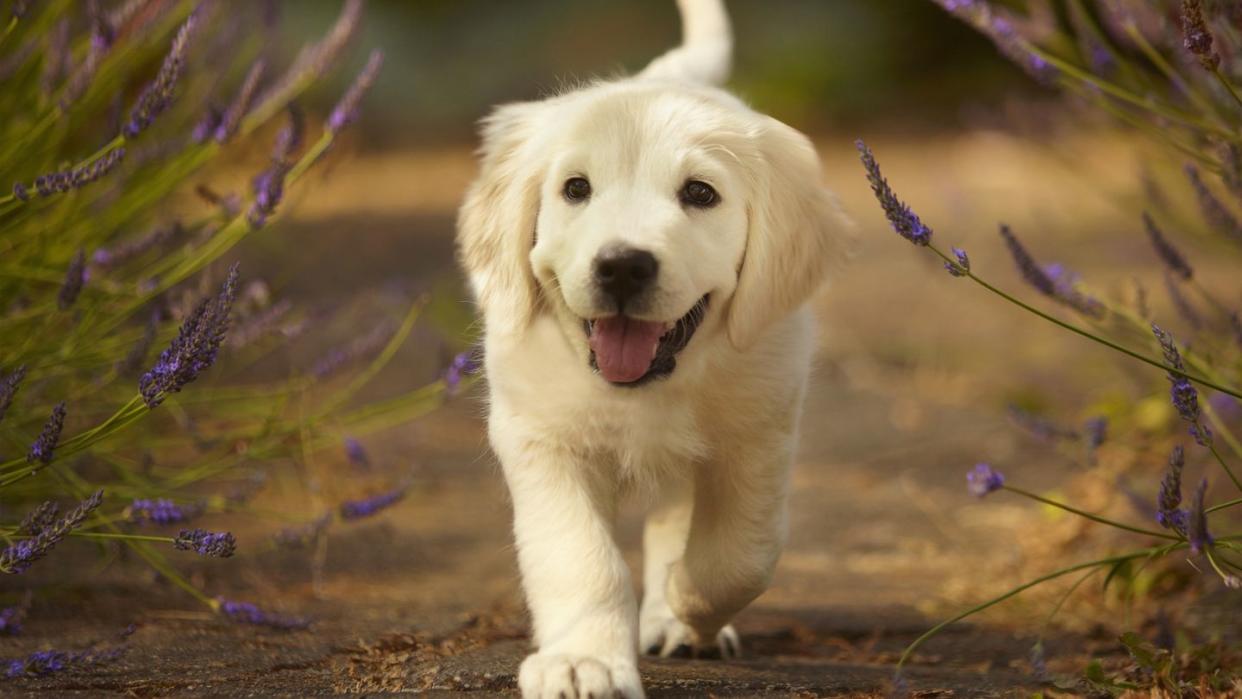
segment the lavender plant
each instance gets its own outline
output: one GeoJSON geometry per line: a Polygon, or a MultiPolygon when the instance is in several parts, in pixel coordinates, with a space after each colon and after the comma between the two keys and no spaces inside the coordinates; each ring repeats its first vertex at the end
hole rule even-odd
{"type": "MultiPolygon", "coordinates": [[[[320,116],[303,111],[298,103],[346,63],[363,15],[363,0],[342,0],[340,15],[325,34],[284,67],[268,48],[278,30],[260,20],[261,4],[131,0],[121,3],[17,2],[0,33],[0,63],[6,97],[0,103],[0,323],[0,430],[7,456],[0,459],[0,490],[6,521],[0,521],[0,573],[22,575],[32,568],[72,576],[55,558],[75,540],[118,541],[205,606],[235,620],[284,628],[305,626],[202,591],[178,572],[178,551],[216,558],[247,555],[247,545],[226,531],[163,528],[247,508],[236,484],[257,468],[271,470],[320,451],[339,449],[342,431],[359,437],[429,412],[461,381],[461,372],[376,403],[359,405],[350,399],[388,363],[409,335],[426,300],[413,299],[404,318],[385,326],[384,336],[336,356],[330,371],[313,365],[278,383],[240,378],[235,370],[314,330],[290,300],[255,302],[248,294],[250,279],[231,253],[241,240],[280,223],[288,192],[306,187],[308,171],[326,158],[356,120],[383,62],[376,49],[332,110],[320,116]],[[232,165],[270,131],[276,131],[270,164],[247,183],[234,181],[232,165]],[[200,204],[174,210],[165,203],[181,194],[200,204]],[[62,515],[60,503],[71,499],[81,503],[62,515]]],[[[332,521],[366,516],[395,503],[405,486],[370,499],[342,491],[334,516],[319,517],[302,534],[318,538],[332,521]]],[[[11,661],[9,677],[37,675],[106,659],[97,652],[48,653],[11,661]]],[[[0,610],[0,634],[20,630],[27,605],[0,610]]]]}
{"type": "MultiPolygon", "coordinates": [[[[1208,588],[1213,577],[1228,590],[1242,587],[1242,532],[1230,531],[1242,489],[1236,470],[1242,462],[1242,446],[1216,404],[1228,405],[1242,396],[1242,344],[1236,331],[1237,311],[1198,281],[1193,264],[1162,222],[1173,217],[1167,202],[1154,199],[1135,221],[1136,234],[1148,237],[1153,257],[1163,263],[1176,322],[1190,328],[1194,343],[1180,345],[1173,335],[1149,320],[1150,311],[1090,295],[1080,280],[1060,266],[1041,266],[1016,232],[1001,223],[1000,235],[1026,285],[1065,310],[1048,312],[983,278],[993,272],[972,268],[965,252],[955,247],[947,255],[909,205],[901,201],[883,176],[875,154],[860,140],[861,165],[894,232],[940,258],[950,275],[972,281],[975,286],[1033,316],[1166,375],[1166,397],[1198,451],[1189,453],[1179,444],[1172,448],[1163,480],[1151,482],[1152,502],[1141,509],[1159,529],[1106,517],[1024,489],[987,464],[979,464],[966,475],[969,492],[979,497],[1001,492],[1026,498],[1135,537],[1142,544],[1098,559],[1070,565],[1038,577],[938,624],[911,644],[897,662],[896,693],[909,693],[909,679],[901,675],[915,650],[945,627],[1049,581],[1080,574],[1050,615],[1094,573],[1107,572],[1105,584],[1147,565],[1177,566],[1181,557],[1201,579],[1199,589],[1208,588]],[[1190,456],[1211,466],[1188,499],[1182,493],[1183,470],[1190,456]],[[1210,308],[1201,314],[1188,292],[1210,308]]],[[[932,0],[992,40],[1003,54],[1035,77],[1109,113],[1128,126],[1163,143],[1185,160],[1185,196],[1200,207],[1203,229],[1227,248],[1241,240],[1236,209],[1242,190],[1242,101],[1234,84],[1242,75],[1242,32],[1232,4],[1184,0],[1070,0],[1063,15],[1049,12],[1020,13],[1013,4],[975,0],[932,0]]],[[[1034,678],[1067,691],[1116,694],[1146,688],[1174,695],[1235,689],[1242,676],[1225,661],[1195,666],[1129,632],[1119,639],[1139,669],[1130,675],[1110,674],[1095,662],[1079,680],[1056,679],[1048,672],[1042,639],[1032,650],[1034,678]]],[[[1012,416],[1020,425],[1051,440],[1077,441],[1079,432],[1017,410],[1012,416]]],[[[1103,423],[1086,428],[1095,447],[1104,439],[1103,423]]],[[[1160,382],[1152,371],[1153,393],[1160,382]]]]}

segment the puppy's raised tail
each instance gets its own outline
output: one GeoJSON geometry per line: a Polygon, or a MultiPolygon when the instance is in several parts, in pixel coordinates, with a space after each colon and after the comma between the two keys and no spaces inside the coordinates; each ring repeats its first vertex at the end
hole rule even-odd
{"type": "Polygon", "coordinates": [[[729,77],[732,60],[732,35],[729,19],[723,0],[677,0],[682,22],[682,44],[654,60],[639,74],[640,78],[672,80],[708,85],[722,85],[729,77]]]}

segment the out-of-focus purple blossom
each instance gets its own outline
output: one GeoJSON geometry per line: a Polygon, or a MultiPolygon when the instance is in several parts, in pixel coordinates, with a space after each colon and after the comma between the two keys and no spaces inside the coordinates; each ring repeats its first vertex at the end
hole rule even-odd
{"type": "Polygon", "coordinates": [[[1096,458],[1099,447],[1107,440],[1108,420],[1104,415],[1088,419],[1084,424],[1084,432],[1086,437],[1087,457],[1088,464],[1093,465],[1096,463],[1096,458]]]}
{"type": "Polygon", "coordinates": [[[73,305],[80,293],[87,278],[84,250],[79,249],[71,260],[63,283],[58,294],[58,307],[62,310],[66,310],[73,305]]]}
{"type": "Polygon", "coordinates": [[[1194,164],[1187,163],[1184,168],[1185,173],[1195,193],[1202,212],[1208,223],[1219,231],[1237,240],[1242,240],[1242,225],[1234,215],[1222,203],[1203,181],[1198,168],[1194,164]]]}
{"type": "Polygon", "coordinates": [[[284,180],[290,169],[287,163],[274,163],[255,177],[252,183],[252,188],[254,192],[254,201],[247,215],[247,219],[253,228],[258,228],[264,225],[268,216],[272,214],[283,198],[284,186],[284,180]]]}
{"type": "Polygon", "coordinates": [[[201,505],[179,505],[173,501],[165,498],[149,499],[143,498],[134,500],[126,509],[124,514],[127,520],[133,523],[149,523],[159,525],[164,525],[188,521],[201,513],[202,509],[201,505]]]}
{"type": "Polygon", "coordinates": [[[250,603],[229,600],[222,598],[217,599],[219,613],[235,622],[286,630],[303,629],[311,625],[308,619],[267,612],[250,603]]]}
{"type": "Polygon", "coordinates": [[[1185,367],[1175,343],[1171,335],[1164,331],[1153,322],[1151,326],[1153,334],[1156,338],[1161,348],[1166,365],[1184,373],[1185,367]]]}
{"type": "Polygon", "coordinates": [[[1013,422],[1033,435],[1043,441],[1050,442],[1060,440],[1077,441],[1082,436],[1074,429],[1060,425],[1046,418],[1034,414],[1015,405],[1010,405],[1007,410],[1009,416],[1013,422]]]}
{"type": "Polygon", "coordinates": [[[334,348],[315,362],[312,366],[311,373],[317,378],[326,378],[344,366],[379,350],[389,341],[395,331],[395,325],[390,322],[382,322],[365,335],[355,339],[346,346],[341,348],[334,348]]]}
{"type": "Polygon", "coordinates": [[[366,518],[372,516],[398,502],[404,497],[407,491],[407,486],[402,486],[395,489],[366,498],[344,502],[340,505],[339,512],[342,519],[351,520],[366,518]]]}
{"type": "Polygon", "coordinates": [[[1208,27],[1203,14],[1201,0],[1182,0],[1181,7],[1181,21],[1185,48],[1197,57],[1200,63],[1206,70],[1215,71],[1220,63],[1221,57],[1214,47],[1214,38],[1208,27]]]}
{"type": "Polygon", "coordinates": [[[70,75],[59,99],[59,105],[63,111],[68,109],[86,92],[106,55],[111,49],[116,39],[116,27],[101,9],[99,0],[89,0],[87,4],[87,13],[90,21],[91,31],[90,44],[83,60],[70,75]]]}
{"type": "Polygon", "coordinates": [[[1143,212],[1142,216],[1145,228],[1155,250],[1160,258],[1172,273],[1187,280],[1192,279],[1193,271],[1186,261],[1184,257],[1169,241],[1148,212],[1143,212]]]}
{"type": "Polygon", "coordinates": [[[1001,489],[1004,485],[1004,477],[1002,473],[993,469],[989,464],[979,462],[967,475],[968,489],[971,494],[981,498],[992,492],[1001,489]]]}
{"type": "Polygon", "coordinates": [[[18,541],[4,549],[0,554],[0,573],[13,574],[23,574],[36,561],[42,558],[57,544],[83,523],[89,514],[102,504],[103,490],[97,491],[52,525],[47,527],[36,536],[18,541]]]}
{"type": "Polygon", "coordinates": [[[1175,531],[1184,536],[1186,532],[1187,520],[1187,512],[1180,508],[1182,499],[1181,490],[1181,478],[1184,465],[1184,449],[1179,445],[1174,447],[1169,457],[1168,469],[1162,479],[1156,510],[1156,520],[1162,527],[1175,531]]]}
{"type": "Polygon", "coordinates": [[[1032,647],[1029,658],[1033,678],[1040,682],[1047,682],[1051,680],[1052,676],[1047,666],[1044,647],[1042,639],[1032,647]]]}
{"type": "Polygon", "coordinates": [[[1238,418],[1242,413],[1242,404],[1236,399],[1224,393],[1216,392],[1207,401],[1222,421],[1230,421],[1238,418]]]}
{"type": "Polygon", "coordinates": [[[0,636],[15,636],[20,634],[22,629],[22,622],[25,610],[20,606],[13,606],[0,609],[0,636]]]}
{"type": "Polygon", "coordinates": [[[216,296],[203,300],[185,320],[177,336],[161,354],[153,368],[142,376],[139,382],[140,392],[149,408],[157,407],[167,394],[178,392],[213,364],[229,327],[229,314],[237,291],[238,267],[235,263],[230,269],[224,283],[216,296]]]}
{"type": "Polygon", "coordinates": [[[261,57],[250,68],[234,100],[222,115],[219,123],[215,128],[213,134],[215,140],[219,143],[224,143],[231,139],[250,106],[256,92],[264,71],[266,63],[261,57]]]}
{"type": "Polygon", "coordinates": [[[68,652],[56,650],[37,651],[23,658],[6,661],[5,676],[10,679],[22,677],[42,677],[73,668],[82,668],[91,667],[115,660],[126,650],[126,646],[116,646],[108,648],[68,652]]]}
{"type": "Polygon", "coordinates": [[[41,196],[46,197],[80,188],[101,178],[117,166],[124,157],[126,152],[124,147],[115,147],[91,163],[66,170],[58,171],[38,176],[34,182],[34,188],[41,196]]]}
{"type": "Polygon", "coordinates": [[[1166,290],[1179,315],[1193,330],[1197,331],[1202,328],[1203,322],[1199,313],[1191,302],[1182,292],[1172,274],[1166,272],[1165,277],[1166,290]]]}
{"type": "Polygon", "coordinates": [[[356,439],[352,437],[347,437],[344,441],[344,446],[345,452],[350,463],[359,468],[366,469],[370,467],[371,463],[368,454],[360,442],[356,439]]]}
{"type": "Polygon", "coordinates": [[[970,260],[965,250],[952,246],[951,250],[955,258],[956,262],[946,261],[944,264],[945,269],[954,277],[963,277],[968,275],[970,271],[970,260]]]}
{"type": "Polygon", "coordinates": [[[863,140],[859,139],[855,142],[871,188],[885,213],[886,217],[895,232],[916,245],[925,246],[929,244],[933,233],[906,204],[897,197],[883,176],[873,153],[863,140]]]}
{"type": "Polygon", "coordinates": [[[20,385],[26,374],[26,367],[23,365],[18,367],[0,380],[0,420],[2,422],[19,389],[20,385]]]}
{"type": "Polygon", "coordinates": [[[1192,499],[1189,514],[1186,534],[1192,553],[1198,554],[1203,552],[1205,548],[1213,544],[1214,540],[1208,529],[1204,503],[1207,486],[1207,479],[1202,479],[1199,484],[1192,499]]]}
{"type": "Polygon", "coordinates": [[[39,436],[32,444],[27,455],[27,462],[48,464],[53,460],[55,448],[58,445],[66,416],[66,404],[62,401],[55,406],[49,418],[46,422],[39,436]]]}
{"type": "Polygon", "coordinates": [[[188,44],[198,22],[198,8],[190,14],[178,31],[155,79],[144,88],[130,113],[130,118],[122,130],[126,138],[133,139],[150,126],[154,119],[170,105],[175,95],[176,86],[184,66],[188,44]]]}
{"type": "Polygon", "coordinates": [[[329,131],[337,133],[355,120],[357,116],[360,101],[373,84],[383,63],[383,52],[377,49],[372,51],[365,66],[357,76],[344,95],[331,112],[327,125],[329,131]]]}
{"type": "Polygon", "coordinates": [[[273,543],[278,547],[286,549],[295,549],[304,547],[316,539],[333,521],[333,516],[329,513],[305,524],[284,528],[275,533],[272,538],[273,543]]]}
{"type": "Polygon", "coordinates": [[[287,94],[301,84],[318,79],[334,64],[356,34],[361,22],[364,6],[363,0],[346,0],[333,26],[324,38],[314,44],[302,48],[290,67],[282,77],[266,91],[259,101],[261,105],[273,102],[283,102],[287,94]]]}
{"type": "Polygon", "coordinates": [[[1034,260],[1007,225],[1001,224],[999,231],[1007,246],[1021,274],[1026,281],[1044,295],[1052,297],[1056,296],[1056,286],[1053,280],[1047,274],[1034,260]]]}
{"type": "Polygon", "coordinates": [[[286,108],[287,121],[278,132],[274,143],[271,157],[274,162],[288,162],[303,143],[305,131],[305,116],[301,108],[296,103],[292,103],[286,108]]]}
{"type": "Polygon", "coordinates": [[[13,186],[13,195],[16,199],[24,202],[29,200],[29,190],[22,182],[16,182],[13,186]]]}
{"type": "Polygon", "coordinates": [[[464,378],[478,372],[481,367],[481,363],[474,349],[457,353],[443,375],[446,387],[450,393],[455,392],[464,378]]]}
{"type": "Polygon", "coordinates": [[[1080,275],[1059,263],[1051,263],[1043,267],[1044,274],[1052,280],[1055,291],[1053,297],[1065,305],[1085,315],[1096,318],[1102,318],[1105,313],[1105,307],[1099,300],[1079,290],[1080,275]]]}
{"type": "Polygon", "coordinates": [[[1001,54],[1022,68],[1040,83],[1049,84],[1055,81],[1058,71],[1033,49],[1032,44],[1018,31],[1018,19],[1008,10],[995,7],[984,0],[932,0],[944,9],[991,40],[1001,54]]]}
{"type": "Polygon", "coordinates": [[[191,131],[191,139],[194,143],[199,144],[203,143],[214,136],[223,119],[223,113],[213,104],[208,104],[204,112],[191,131]]]}
{"type": "Polygon", "coordinates": [[[234,555],[236,547],[236,540],[232,533],[226,532],[211,532],[197,528],[192,530],[182,529],[174,541],[174,546],[179,550],[194,550],[199,556],[222,558],[227,558],[234,555]]]}

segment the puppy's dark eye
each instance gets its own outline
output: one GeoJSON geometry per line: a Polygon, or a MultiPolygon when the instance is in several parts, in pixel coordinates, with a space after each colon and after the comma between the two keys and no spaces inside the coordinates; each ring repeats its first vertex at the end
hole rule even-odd
{"type": "Polygon", "coordinates": [[[719,201],[719,197],[715,189],[703,182],[695,180],[691,180],[686,182],[679,194],[679,197],[683,204],[700,208],[708,208],[713,206],[719,201]]]}
{"type": "Polygon", "coordinates": [[[568,202],[575,203],[584,201],[590,197],[592,191],[590,183],[587,179],[580,177],[574,177],[569,179],[564,183],[563,190],[563,195],[568,202]]]}

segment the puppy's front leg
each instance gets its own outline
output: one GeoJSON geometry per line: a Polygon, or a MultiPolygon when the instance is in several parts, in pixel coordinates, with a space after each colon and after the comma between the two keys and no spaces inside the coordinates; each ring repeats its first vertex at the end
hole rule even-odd
{"type": "Polygon", "coordinates": [[[519,673],[519,684],[524,698],[641,698],[643,693],[637,667],[637,613],[629,571],[615,543],[612,530],[617,498],[613,481],[567,450],[513,430],[513,422],[493,418],[492,443],[503,465],[513,501],[515,538],[524,587],[533,619],[536,652],[524,660],[519,673]]]}
{"type": "Polygon", "coordinates": [[[720,450],[720,457],[699,467],[696,476],[694,506],[684,558],[671,567],[666,592],[670,609],[690,629],[693,643],[710,643],[733,616],[766,589],[783,546],[786,533],[786,504],[789,472],[795,440],[788,434],[720,450]]]}

